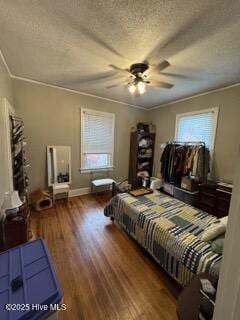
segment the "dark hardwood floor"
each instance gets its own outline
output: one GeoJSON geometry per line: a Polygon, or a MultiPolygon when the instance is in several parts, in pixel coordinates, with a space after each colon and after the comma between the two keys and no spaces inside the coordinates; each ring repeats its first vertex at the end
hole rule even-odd
{"type": "Polygon", "coordinates": [[[71,198],[68,203],[63,200],[58,200],[54,208],[38,213],[32,213],[32,230],[35,238],[41,236],[46,240],[54,262],[60,281],[64,297],[64,302],[67,306],[67,310],[59,312],[60,319],[79,320],[83,319],[90,320],[99,320],[104,319],[119,320],[146,319],[153,320],[157,319],[164,320],[176,319],[175,310],[177,296],[180,290],[177,285],[135,241],[103,215],[103,207],[109,199],[108,193],[97,196],[89,195],[71,198]]]}

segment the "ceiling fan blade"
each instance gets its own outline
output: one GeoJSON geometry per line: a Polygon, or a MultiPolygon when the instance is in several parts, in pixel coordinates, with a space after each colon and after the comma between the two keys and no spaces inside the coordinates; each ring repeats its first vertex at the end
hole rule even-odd
{"type": "Polygon", "coordinates": [[[124,77],[125,76],[121,73],[117,73],[113,70],[111,71],[103,72],[99,73],[82,76],[74,76],[70,78],[70,77],[65,80],[69,86],[74,85],[82,85],[80,86],[89,85],[94,85],[94,84],[99,82],[102,81],[109,83],[109,82],[112,83],[113,81],[117,81],[118,79],[122,80],[124,77]]]}
{"type": "Polygon", "coordinates": [[[170,66],[170,63],[166,60],[163,61],[157,65],[154,65],[153,67],[154,71],[160,72],[170,66]]]}
{"type": "Polygon", "coordinates": [[[93,75],[86,76],[79,78],[71,79],[69,82],[69,84],[88,84],[88,83],[92,84],[99,81],[112,81],[117,79],[121,79],[123,76],[123,74],[117,74],[113,71],[108,71],[110,72],[106,72],[93,75]]]}
{"type": "Polygon", "coordinates": [[[175,85],[166,82],[154,80],[151,80],[151,84],[154,86],[168,89],[170,89],[175,85]]]}
{"type": "Polygon", "coordinates": [[[183,74],[171,73],[166,72],[162,72],[161,75],[162,75],[175,78],[190,80],[194,80],[194,78],[183,74]]]}
{"type": "Polygon", "coordinates": [[[106,86],[107,89],[114,88],[120,86],[122,84],[116,84],[112,85],[106,86]]]}
{"type": "Polygon", "coordinates": [[[129,79],[125,79],[124,81],[122,80],[117,84],[115,84],[111,85],[105,87],[108,89],[113,88],[125,85],[127,84],[128,87],[129,85],[129,79]]]}
{"type": "Polygon", "coordinates": [[[104,39],[97,36],[96,32],[93,32],[84,26],[79,24],[79,23],[78,19],[76,22],[78,27],[80,28],[82,34],[88,39],[89,39],[104,49],[109,51],[109,52],[114,54],[122,58],[124,58],[124,56],[118,51],[108,42],[104,40],[104,39]]]}
{"type": "Polygon", "coordinates": [[[131,72],[127,69],[122,69],[112,64],[111,64],[108,66],[115,70],[119,72],[125,72],[123,73],[129,72],[127,73],[131,72]]]}

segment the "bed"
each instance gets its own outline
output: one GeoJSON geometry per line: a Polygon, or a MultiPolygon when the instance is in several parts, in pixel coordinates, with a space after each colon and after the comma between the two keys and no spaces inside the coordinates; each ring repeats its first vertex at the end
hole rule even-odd
{"type": "Polygon", "coordinates": [[[213,252],[210,244],[201,240],[201,235],[208,225],[216,222],[217,218],[171,197],[159,192],[154,193],[136,198],[126,193],[119,194],[112,198],[105,208],[104,212],[105,216],[112,218],[143,247],[147,250],[166,272],[174,278],[177,282],[183,286],[189,283],[193,276],[202,272],[206,272],[217,278],[219,270],[220,263],[222,256],[213,252]]]}

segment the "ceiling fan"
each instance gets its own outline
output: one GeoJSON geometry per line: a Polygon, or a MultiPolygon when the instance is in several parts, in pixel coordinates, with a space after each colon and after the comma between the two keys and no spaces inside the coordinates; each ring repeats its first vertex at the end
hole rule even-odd
{"type": "MultiPolygon", "coordinates": [[[[146,62],[140,63],[135,63],[131,65],[129,69],[122,69],[114,65],[109,65],[110,67],[118,72],[125,72],[130,73],[130,80],[128,83],[128,89],[130,93],[140,95],[144,94],[146,90],[146,85],[150,85],[163,88],[170,89],[173,87],[173,84],[168,83],[163,81],[154,80],[154,79],[149,80],[147,74],[143,74],[149,69],[155,72],[159,72],[170,66],[170,63],[166,60],[165,60],[163,61],[157,65],[150,65],[146,62]]],[[[119,86],[121,84],[117,84],[117,85],[108,86],[107,88],[111,88],[119,86]]]]}

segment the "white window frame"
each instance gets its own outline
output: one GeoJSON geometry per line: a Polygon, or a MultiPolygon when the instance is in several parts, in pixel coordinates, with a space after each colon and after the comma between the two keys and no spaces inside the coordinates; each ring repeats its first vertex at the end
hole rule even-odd
{"type": "Polygon", "coordinates": [[[219,107],[213,107],[215,108],[203,109],[199,110],[185,113],[178,114],[176,115],[175,132],[175,140],[177,140],[177,135],[178,129],[179,119],[184,116],[188,116],[200,114],[205,113],[213,112],[214,115],[213,120],[212,140],[212,144],[209,150],[212,158],[213,154],[215,145],[216,134],[217,130],[218,118],[219,111],[219,107]]]}
{"type": "Polygon", "coordinates": [[[112,171],[114,168],[114,146],[115,128],[115,115],[116,114],[107,112],[99,111],[94,109],[86,108],[81,108],[81,167],[80,169],[81,173],[101,172],[104,171],[112,171]],[[88,169],[90,168],[85,168],[83,167],[84,161],[83,144],[83,140],[85,128],[84,118],[83,113],[85,112],[89,112],[93,114],[100,115],[104,115],[112,118],[113,123],[112,140],[112,165],[108,167],[98,168],[88,169]]]}

